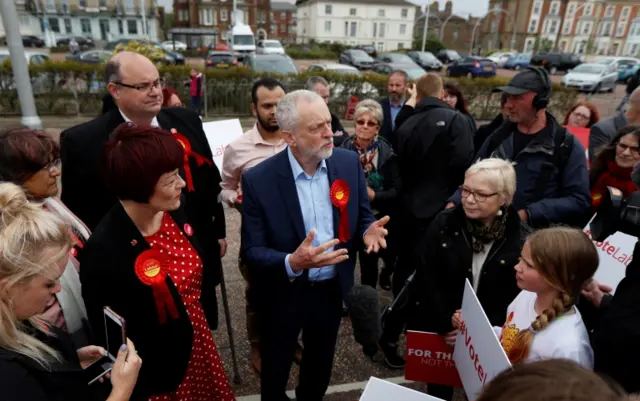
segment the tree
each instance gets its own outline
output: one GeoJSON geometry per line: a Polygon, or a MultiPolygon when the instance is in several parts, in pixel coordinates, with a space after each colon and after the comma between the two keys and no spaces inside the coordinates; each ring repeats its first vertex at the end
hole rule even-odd
{"type": "Polygon", "coordinates": [[[166,39],[169,39],[168,35],[167,35],[174,26],[175,17],[173,13],[169,13],[164,15],[164,19],[162,29],[164,33],[166,39]]]}
{"type": "Polygon", "coordinates": [[[539,53],[537,52],[544,53],[549,52],[553,49],[554,43],[552,40],[546,38],[542,38],[541,39],[539,35],[536,37],[533,49],[534,53],[539,53]]]}
{"type": "Polygon", "coordinates": [[[594,40],[593,39],[589,39],[586,44],[585,50],[585,54],[590,55],[594,53],[596,49],[596,45],[594,40]]]}
{"type": "MultiPolygon", "coordinates": [[[[426,40],[425,44],[425,48],[424,50],[435,54],[436,53],[446,48],[442,41],[440,40],[438,36],[433,33],[429,33],[426,40]]],[[[422,36],[414,37],[412,45],[412,50],[418,50],[418,51],[422,50],[422,36]]]]}
{"type": "Polygon", "coordinates": [[[148,58],[157,64],[162,63],[165,59],[166,53],[152,44],[147,42],[133,40],[125,44],[121,43],[116,46],[114,50],[114,54],[118,53],[122,51],[128,51],[137,53],[142,55],[148,58]]]}

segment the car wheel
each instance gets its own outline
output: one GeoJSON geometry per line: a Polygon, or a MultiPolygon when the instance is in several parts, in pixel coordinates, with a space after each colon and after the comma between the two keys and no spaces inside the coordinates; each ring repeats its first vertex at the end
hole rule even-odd
{"type": "Polygon", "coordinates": [[[601,89],[601,85],[602,84],[598,83],[593,90],[592,93],[594,95],[599,93],[601,89]]]}
{"type": "Polygon", "coordinates": [[[517,64],[516,64],[514,68],[517,72],[518,71],[521,69],[521,66],[517,64]]]}
{"type": "Polygon", "coordinates": [[[556,66],[551,66],[549,69],[549,71],[550,75],[554,75],[556,74],[558,70],[556,66]]]}

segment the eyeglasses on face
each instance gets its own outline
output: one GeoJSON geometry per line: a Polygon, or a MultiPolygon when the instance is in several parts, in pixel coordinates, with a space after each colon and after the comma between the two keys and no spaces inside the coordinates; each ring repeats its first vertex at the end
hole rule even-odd
{"type": "Polygon", "coordinates": [[[590,115],[587,115],[583,113],[579,113],[574,111],[573,113],[572,111],[572,115],[576,117],[577,118],[584,120],[588,120],[590,119],[590,115]]]}
{"type": "Polygon", "coordinates": [[[461,186],[459,188],[461,191],[462,198],[467,198],[471,195],[473,195],[473,198],[478,202],[482,202],[486,201],[489,197],[492,197],[498,194],[496,191],[496,193],[486,194],[475,191],[472,191],[467,188],[461,186]]]}
{"type": "Polygon", "coordinates": [[[164,83],[162,79],[158,79],[152,82],[137,84],[135,85],[127,84],[117,81],[113,83],[117,85],[126,88],[134,89],[140,92],[149,92],[154,89],[161,89],[164,83]]]}
{"type": "Polygon", "coordinates": [[[57,169],[60,169],[61,167],[61,159],[59,158],[56,159],[43,166],[43,169],[45,169],[49,171],[50,172],[54,172],[56,168],[57,169]]]}
{"type": "Polygon", "coordinates": [[[640,153],[640,147],[638,146],[631,146],[618,142],[616,145],[616,146],[621,153],[626,152],[624,151],[628,150],[632,153],[640,153]]]}
{"type": "Polygon", "coordinates": [[[358,126],[362,126],[373,127],[378,126],[378,123],[372,120],[357,120],[356,123],[358,126]]]}

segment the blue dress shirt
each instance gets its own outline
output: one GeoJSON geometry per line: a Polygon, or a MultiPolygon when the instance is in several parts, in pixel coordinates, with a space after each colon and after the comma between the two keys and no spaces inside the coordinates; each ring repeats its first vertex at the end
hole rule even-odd
{"type": "Polygon", "coordinates": [[[399,106],[393,106],[390,102],[390,107],[391,121],[392,129],[395,130],[395,122],[396,118],[406,101],[405,99],[399,106]]]}
{"type": "MultiPolygon", "coordinates": [[[[293,175],[303,219],[306,234],[313,228],[316,232],[312,245],[316,247],[335,238],[333,219],[333,208],[330,198],[330,189],[328,171],[324,159],[312,177],[306,174],[291,152],[290,148],[286,148],[293,175]]],[[[336,276],[335,264],[329,266],[309,269],[309,281],[318,281],[331,279],[336,276]]],[[[285,265],[289,278],[299,277],[303,271],[294,272],[289,263],[290,254],[285,257],[285,265]]],[[[331,252],[335,249],[331,247],[327,252],[331,252]]]]}

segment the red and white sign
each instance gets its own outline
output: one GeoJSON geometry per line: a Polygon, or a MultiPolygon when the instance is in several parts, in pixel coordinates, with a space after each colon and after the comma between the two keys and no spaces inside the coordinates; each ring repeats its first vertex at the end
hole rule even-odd
{"type": "Polygon", "coordinates": [[[454,387],[462,387],[462,383],[455,364],[453,360],[453,349],[447,345],[443,337],[437,334],[424,332],[412,331],[407,331],[406,338],[406,351],[405,378],[409,380],[434,384],[444,385],[454,387]]]}
{"type": "Polygon", "coordinates": [[[371,377],[368,382],[359,401],[389,401],[393,400],[410,401],[443,401],[442,399],[431,396],[402,386],[385,380],[379,379],[375,377],[371,377]]]}
{"type": "Polygon", "coordinates": [[[589,138],[590,130],[589,128],[585,128],[573,126],[565,126],[565,128],[579,140],[582,144],[585,149],[585,156],[587,159],[587,167],[589,167],[588,153],[589,145],[589,138]]]}
{"type": "Polygon", "coordinates": [[[453,357],[468,399],[475,400],[488,382],[501,372],[512,367],[499,341],[468,280],[466,280],[461,310],[462,324],[457,336],[453,357]]]}
{"type": "MultiPolygon", "coordinates": [[[[612,235],[602,242],[593,241],[599,256],[599,266],[594,276],[594,280],[608,285],[612,287],[614,293],[617,286],[625,276],[626,272],[626,268],[632,259],[634,247],[638,239],[620,232],[617,232],[612,235]]],[[[588,224],[583,231],[592,239],[588,224]]]]}
{"type": "Polygon", "coordinates": [[[243,134],[243,131],[239,119],[230,119],[203,123],[203,128],[213,156],[213,160],[220,171],[222,170],[222,165],[223,155],[227,145],[243,134]]]}

